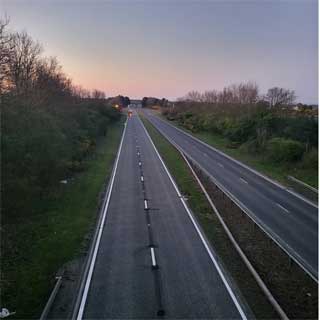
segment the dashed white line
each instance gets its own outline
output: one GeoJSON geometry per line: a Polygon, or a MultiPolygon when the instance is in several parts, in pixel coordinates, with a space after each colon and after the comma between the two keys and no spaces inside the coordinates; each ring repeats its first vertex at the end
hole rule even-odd
{"type": "Polygon", "coordinates": [[[249,183],[244,179],[240,177],[239,179],[244,183],[247,184],[249,183]]]}
{"type": "Polygon", "coordinates": [[[157,263],[156,265],[156,260],[155,255],[154,248],[150,248],[151,254],[152,266],[155,267],[156,267],[157,263]]]}
{"type": "Polygon", "coordinates": [[[218,165],[223,168],[224,168],[224,165],[222,163],[218,162],[218,165]]]}
{"type": "Polygon", "coordinates": [[[141,177],[141,182],[145,181],[144,180],[144,177],[142,175],[141,177]]]}
{"type": "Polygon", "coordinates": [[[147,200],[144,200],[144,208],[147,209],[148,209],[148,205],[147,200]]]}
{"type": "Polygon", "coordinates": [[[137,152],[138,157],[140,154],[140,152],[137,152]]]}
{"type": "Polygon", "coordinates": [[[277,203],[276,204],[277,206],[281,208],[281,209],[287,213],[289,213],[289,210],[282,206],[281,204],[277,203]]]}
{"type": "Polygon", "coordinates": [[[139,162],[139,166],[143,165],[141,164],[143,163],[139,162]]]}
{"type": "Polygon", "coordinates": [[[225,276],[214,256],[211,251],[209,246],[206,241],[192,214],[190,210],[186,204],[185,200],[181,198],[181,194],[169,171],[160,155],[153,142],[149,134],[143,124],[140,118],[138,118],[140,122],[142,127],[144,130],[156,153],[166,172],[172,184],[175,189],[178,196],[181,200],[183,205],[189,216],[205,248],[210,257],[210,258],[219,274],[224,284],[240,315],[242,320],[247,320],[247,317],[236,297],[225,276]]]}

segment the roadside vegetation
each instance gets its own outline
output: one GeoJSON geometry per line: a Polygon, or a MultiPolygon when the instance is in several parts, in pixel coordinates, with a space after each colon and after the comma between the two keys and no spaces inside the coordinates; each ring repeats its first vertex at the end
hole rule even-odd
{"type": "Polygon", "coordinates": [[[283,183],[288,184],[287,176],[291,175],[314,187],[318,187],[318,115],[317,110],[313,110],[311,105],[294,104],[294,92],[280,88],[271,88],[263,98],[259,96],[258,88],[255,84],[247,83],[229,87],[220,92],[213,90],[202,94],[195,91],[191,92],[174,104],[161,108],[163,115],[169,120],[174,122],[204,141],[283,183]]]}
{"type": "Polygon", "coordinates": [[[226,234],[218,219],[193,176],[188,166],[180,154],[161,134],[148,120],[141,115],[142,120],[160,154],[174,178],[182,194],[187,197],[188,203],[205,233],[213,248],[218,255],[224,268],[236,283],[242,294],[256,317],[262,319],[277,319],[278,316],[271,306],[245,265],[242,261],[226,234]]]}
{"type": "MultiPolygon", "coordinates": [[[[1,20],[0,25],[0,93],[1,115],[1,219],[1,306],[17,312],[15,316],[19,318],[38,317],[52,288],[55,272],[67,261],[74,258],[81,251],[81,244],[95,220],[99,198],[105,180],[111,169],[120,139],[122,129],[121,112],[110,103],[103,92],[96,90],[91,92],[75,85],[64,73],[56,58],[42,56],[42,46],[24,32],[8,32],[8,20],[1,20]]],[[[124,102],[129,103],[128,99],[120,96],[124,102]]]]}

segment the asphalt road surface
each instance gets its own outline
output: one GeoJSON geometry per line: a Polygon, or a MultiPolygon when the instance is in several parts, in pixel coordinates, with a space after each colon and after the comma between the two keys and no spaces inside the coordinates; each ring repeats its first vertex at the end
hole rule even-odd
{"type": "Polygon", "coordinates": [[[267,180],[236,162],[206,145],[155,115],[149,110],[143,110],[144,114],[153,124],[157,128],[166,136],[179,146],[183,151],[197,162],[203,168],[238,201],[261,226],[298,262],[315,278],[318,278],[318,208],[310,202],[306,201],[290,192],[283,187],[267,180]]]}
{"type": "Polygon", "coordinates": [[[224,276],[224,271],[215,264],[214,254],[204,243],[192,220],[184,201],[178,194],[137,115],[134,115],[128,120],[105,221],[88,292],[82,299],[84,306],[83,318],[99,319],[126,319],[130,318],[149,319],[163,317],[169,319],[185,318],[200,319],[245,319],[248,311],[236,290],[224,276]]]}

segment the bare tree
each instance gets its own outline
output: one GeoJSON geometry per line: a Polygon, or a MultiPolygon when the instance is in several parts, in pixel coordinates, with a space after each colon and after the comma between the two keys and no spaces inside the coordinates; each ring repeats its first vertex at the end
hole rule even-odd
{"type": "Polygon", "coordinates": [[[201,102],[203,100],[202,98],[202,94],[200,92],[196,91],[191,91],[186,94],[186,96],[182,99],[189,101],[197,102],[201,102]]]}
{"type": "Polygon", "coordinates": [[[36,68],[34,77],[33,82],[33,90],[34,94],[37,94],[39,98],[43,101],[47,101],[53,98],[64,97],[72,95],[72,89],[71,80],[63,73],[62,68],[55,57],[51,57],[47,58],[39,59],[36,64],[36,68]]]}
{"type": "Polygon", "coordinates": [[[228,103],[226,104],[233,103],[234,101],[234,93],[233,93],[231,88],[229,87],[225,87],[218,95],[218,102],[224,104],[228,103]]]}
{"type": "Polygon", "coordinates": [[[265,97],[266,100],[268,101],[271,108],[276,107],[278,107],[282,105],[286,105],[294,103],[295,99],[296,99],[295,92],[292,90],[276,87],[269,89],[265,97]]]}
{"type": "Polygon", "coordinates": [[[102,91],[95,89],[94,89],[91,94],[91,97],[94,99],[105,99],[106,97],[105,93],[102,91]]]}
{"type": "Polygon", "coordinates": [[[77,98],[82,98],[86,99],[87,98],[91,98],[91,94],[89,90],[85,89],[81,86],[73,86],[72,89],[72,95],[76,97],[77,98]]]}
{"type": "Polygon", "coordinates": [[[258,87],[256,83],[248,82],[247,83],[243,83],[239,84],[238,89],[238,97],[239,103],[244,104],[253,104],[257,102],[259,96],[259,92],[258,87]]]}
{"type": "Polygon", "coordinates": [[[253,104],[257,102],[259,96],[259,92],[258,87],[255,83],[249,82],[246,83],[234,84],[224,88],[222,92],[219,95],[220,100],[219,102],[223,103],[246,104],[253,104]]]}
{"type": "Polygon", "coordinates": [[[9,60],[9,64],[10,74],[11,80],[17,92],[20,93],[26,90],[31,87],[37,68],[37,62],[39,61],[42,48],[40,44],[36,42],[25,32],[19,33],[18,32],[11,35],[11,39],[13,50],[12,54],[9,60]]]}
{"type": "Polygon", "coordinates": [[[209,91],[205,91],[203,94],[203,101],[209,103],[216,103],[218,100],[218,92],[215,90],[211,90],[209,91]]]}
{"type": "Polygon", "coordinates": [[[0,94],[4,91],[6,90],[9,85],[8,81],[9,71],[9,61],[12,54],[13,44],[12,46],[11,36],[7,31],[6,29],[9,23],[9,18],[7,17],[2,18],[4,19],[0,19],[0,94]]]}

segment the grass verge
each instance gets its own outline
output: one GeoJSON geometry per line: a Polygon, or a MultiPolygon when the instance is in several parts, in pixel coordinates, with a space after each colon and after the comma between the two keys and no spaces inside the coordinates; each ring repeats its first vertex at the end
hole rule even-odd
{"type": "Polygon", "coordinates": [[[277,301],[290,319],[316,319],[318,314],[318,287],[316,282],[297,264],[273,241],[236,205],[225,195],[196,163],[192,163],[193,168],[210,196],[223,219],[239,245],[262,279],[277,301]]]}
{"type": "MultiPolygon", "coordinates": [[[[309,169],[301,168],[299,164],[279,163],[276,164],[269,161],[264,155],[253,155],[242,149],[233,147],[228,139],[218,135],[208,132],[193,132],[180,125],[175,121],[169,121],[171,123],[208,144],[222,151],[228,155],[246,164],[269,177],[280,182],[285,185],[293,187],[289,180],[286,178],[290,175],[306,183],[315,188],[318,188],[318,169],[309,169]]],[[[160,117],[166,121],[168,121],[166,118],[159,114],[160,117]]]]}
{"type": "Polygon", "coordinates": [[[179,187],[180,191],[188,197],[188,203],[197,218],[212,246],[217,253],[231,278],[235,281],[243,296],[249,305],[256,318],[265,319],[274,319],[279,318],[256,283],[254,279],[240,258],[226,234],[218,219],[210,206],[188,167],[179,153],[152,125],[149,121],[142,117],[143,122],[158,150],[179,187]]]}
{"type": "Polygon", "coordinates": [[[97,216],[97,210],[99,203],[99,196],[106,179],[110,175],[119,144],[123,128],[123,120],[108,128],[107,135],[99,141],[95,153],[86,162],[86,171],[78,175],[66,185],[62,185],[55,198],[46,200],[43,211],[35,216],[27,217],[6,225],[2,225],[2,245],[1,306],[16,312],[15,318],[23,319],[38,318],[49,296],[54,284],[54,276],[58,269],[81,253],[85,237],[94,223],[97,216]]]}

